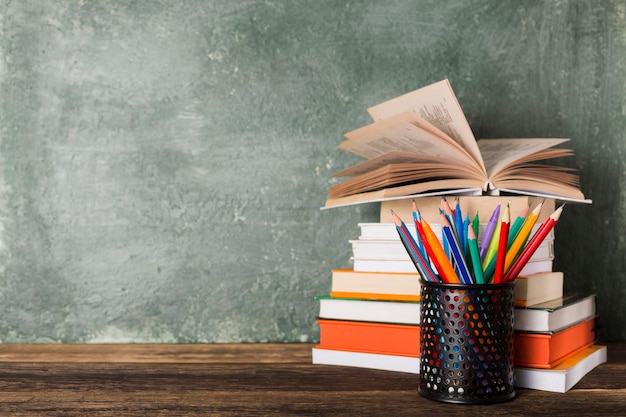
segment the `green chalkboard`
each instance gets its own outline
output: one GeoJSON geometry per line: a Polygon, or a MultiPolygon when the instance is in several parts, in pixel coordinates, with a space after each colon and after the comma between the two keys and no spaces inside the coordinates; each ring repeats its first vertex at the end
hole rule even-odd
{"type": "Polygon", "coordinates": [[[378,208],[375,204],[321,211],[333,173],[358,160],[336,148],[345,133],[368,122],[366,107],[448,77],[477,137],[571,137],[576,156],[565,163],[580,170],[582,190],[595,202],[590,206],[569,206],[558,225],[555,266],[564,272],[567,291],[596,292],[603,325],[600,337],[609,340],[626,338],[626,265],[625,146],[626,5],[619,1],[359,1],[241,1],[27,0],[0,2],[0,342],[182,342],[317,341],[317,296],[330,291],[330,269],[350,266],[350,240],[358,236],[357,222],[377,220],[378,208]]]}

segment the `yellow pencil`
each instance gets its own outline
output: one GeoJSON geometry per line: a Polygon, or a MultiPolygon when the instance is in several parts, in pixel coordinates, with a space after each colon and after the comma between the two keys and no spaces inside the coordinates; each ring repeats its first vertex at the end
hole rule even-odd
{"type": "Polygon", "coordinates": [[[536,207],[527,217],[513,242],[507,252],[504,267],[504,273],[506,273],[523,248],[538,218],[542,208],[543,202],[542,200],[536,207]]]}
{"type": "Polygon", "coordinates": [[[500,239],[500,232],[502,220],[502,216],[499,217],[498,222],[494,231],[491,237],[482,265],[483,270],[486,270],[488,266],[491,261],[495,256],[497,252],[498,246],[500,239]]]}

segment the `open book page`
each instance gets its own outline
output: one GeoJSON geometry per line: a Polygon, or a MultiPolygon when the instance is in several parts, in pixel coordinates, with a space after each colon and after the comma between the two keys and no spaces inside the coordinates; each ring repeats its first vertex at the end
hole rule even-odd
{"type": "Polygon", "coordinates": [[[478,167],[479,165],[465,149],[449,138],[434,135],[430,132],[418,126],[420,117],[412,111],[409,111],[393,116],[388,119],[365,126],[344,135],[349,139],[340,144],[339,148],[369,159],[394,151],[398,151],[433,156],[466,164],[472,164],[478,167]]]}
{"type": "Polygon", "coordinates": [[[374,106],[368,109],[370,116],[376,121],[385,120],[392,116],[408,110],[413,110],[420,116],[444,132],[467,151],[485,172],[485,167],[473,133],[448,80],[446,79],[374,106]]]}
{"type": "Polygon", "coordinates": [[[494,185],[501,184],[505,181],[518,180],[533,180],[539,183],[545,183],[547,182],[571,186],[577,188],[579,187],[579,178],[575,169],[566,167],[548,165],[532,164],[526,164],[522,165],[513,165],[495,174],[489,179],[494,185]]]}
{"type": "Polygon", "coordinates": [[[329,196],[334,198],[359,193],[365,192],[387,187],[395,187],[404,184],[420,182],[426,182],[430,183],[435,179],[474,179],[474,186],[479,187],[484,184],[484,178],[480,175],[473,177],[467,170],[459,169],[454,165],[443,165],[429,162],[418,164],[391,164],[383,166],[375,170],[353,177],[333,186],[329,190],[329,196]]]}
{"type": "Polygon", "coordinates": [[[438,180],[425,183],[418,183],[388,188],[336,198],[328,198],[325,203],[325,208],[343,206],[373,202],[377,202],[392,199],[418,197],[436,195],[480,195],[482,192],[482,188],[476,186],[476,181],[467,179],[456,179],[454,180],[438,180]]]}
{"type": "MultiPolygon", "coordinates": [[[[448,166],[459,167],[460,162],[441,158],[434,155],[427,155],[405,152],[393,151],[364,161],[351,167],[347,168],[332,175],[332,177],[351,177],[361,175],[391,164],[437,164],[440,166],[448,166]]],[[[461,165],[463,170],[474,172],[478,176],[484,178],[484,174],[477,170],[476,165],[461,165]]]]}
{"type": "Polygon", "coordinates": [[[576,187],[570,185],[547,181],[539,181],[535,178],[531,179],[514,179],[497,182],[496,188],[502,192],[507,192],[517,194],[540,196],[548,198],[552,198],[565,201],[570,201],[584,203],[591,203],[591,200],[586,199],[583,193],[576,187]]]}
{"type": "MultiPolygon", "coordinates": [[[[570,140],[566,138],[529,138],[527,139],[482,139],[477,142],[480,149],[489,178],[495,175],[501,170],[510,165],[516,163],[521,163],[539,159],[535,158],[524,159],[536,153],[558,145],[570,140]]],[[[570,154],[569,151],[564,150],[564,154],[558,156],[564,156],[570,154]]]]}

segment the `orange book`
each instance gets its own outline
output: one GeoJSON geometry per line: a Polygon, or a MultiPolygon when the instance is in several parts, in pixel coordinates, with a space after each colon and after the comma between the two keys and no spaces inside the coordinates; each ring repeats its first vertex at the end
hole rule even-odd
{"type": "Polygon", "coordinates": [[[355,351],[370,353],[419,357],[420,349],[420,327],[416,325],[408,325],[398,324],[317,319],[320,329],[320,342],[317,347],[324,349],[355,351]]]}
{"type": "Polygon", "coordinates": [[[556,332],[546,333],[532,333],[516,332],[514,338],[514,366],[536,368],[552,368],[576,353],[592,345],[596,339],[596,318],[594,317],[556,332]]]}
{"type": "Polygon", "coordinates": [[[420,301],[420,295],[402,294],[386,294],[380,293],[358,292],[331,291],[330,296],[333,298],[351,298],[369,300],[401,301],[420,301]]]}

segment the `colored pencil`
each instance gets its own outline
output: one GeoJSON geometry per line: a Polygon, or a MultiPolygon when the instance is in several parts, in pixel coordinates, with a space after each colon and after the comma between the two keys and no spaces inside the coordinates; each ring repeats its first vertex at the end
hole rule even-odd
{"type": "Polygon", "coordinates": [[[453,211],[446,199],[445,197],[442,197],[440,203],[440,210],[442,210],[450,222],[452,221],[453,211]]]}
{"type": "Polygon", "coordinates": [[[472,227],[474,231],[474,236],[475,234],[477,240],[478,242],[479,228],[480,224],[480,220],[479,216],[478,211],[477,211],[472,221],[472,227]]]}
{"type": "Polygon", "coordinates": [[[463,227],[463,218],[462,213],[459,202],[459,200],[457,197],[454,212],[454,230],[456,233],[456,237],[462,254],[465,255],[465,249],[464,245],[463,245],[465,241],[463,227]]]}
{"type": "Polygon", "coordinates": [[[484,284],[484,280],[478,247],[476,235],[474,231],[473,227],[468,227],[467,231],[468,239],[468,250],[470,254],[471,260],[473,266],[474,276],[474,280],[476,284],[484,284]]]}
{"type": "Polygon", "coordinates": [[[467,252],[468,251],[467,246],[467,239],[468,241],[467,235],[467,231],[469,224],[469,215],[465,214],[467,215],[463,221],[462,231],[463,229],[463,242],[461,242],[462,249],[467,258],[468,255],[467,252]]]}
{"type": "Polygon", "coordinates": [[[510,247],[526,219],[531,205],[527,205],[517,217],[511,225],[510,228],[507,247],[510,247]]]}
{"type": "Polygon", "coordinates": [[[543,200],[535,208],[527,217],[510,247],[508,248],[505,260],[504,273],[506,274],[515,260],[519,255],[523,249],[538,218],[543,206],[543,200]]]}
{"type": "Polygon", "coordinates": [[[446,240],[450,249],[451,254],[455,262],[456,267],[459,272],[458,276],[463,284],[471,284],[472,280],[463,255],[460,248],[457,237],[454,234],[448,221],[445,216],[446,215],[441,214],[442,240],[446,240]]]}
{"type": "Polygon", "coordinates": [[[510,207],[508,203],[504,210],[501,223],[499,238],[499,242],[496,257],[496,262],[493,282],[497,284],[501,283],[503,278],[504,270],[505,259],[507,250],[508,236],[510,227],[510,207]]]}
{"type": "Polygon", "coordinates": [[[416,237],[416,241],[421,250],[421,254],[428,263],[430,263],[429,256],[424,246],[422,234],[418,231],[421,227],[421,215],[414,200],[413,199],[412,204],[413,209],[412,214],[413,218],[416,229],[417,236],[416,237]]]}
{"type": "Polygon", "coordinates": [[[490,243],[487,250],[482,263],[483,269],[485,269],[490,262],[494,259],[498,248],[501,225],[502,225],[501,217],[500,217],[490,240],[490,243]]]}
{"type": "Polygon", "coordinates": [[[438,280],[429,265],[424,259],[417,248],[417,244],[411,235],[404,223],[396,213],[391,211],[400,238],[408,253],[423,279],[432,282],[437,282],[438,280]]]}
{"type": "MultiPolygon", "coordinates": [[[[452,209],[447,201],[446,197],[442,197],[440,201],[440,213],[444,214],[447,219],[452,226],[454,220],[453,219],[454,214],[452,209]]],[[[442,243],[444,252],[449,261],[453,264],[453,259],[450,250],[449,246],[446,240],[443,240],[442,243]]]]}
{"type": "Polygon", "coordinates": [[[421,222],[427,243],[427,248],[430,248],[430,256],[439,274],[440,279],[444,282],[449,283],[461,283],[443,249],[439,240],[427,221],[422,217],[421,222]]]}
{"type": "Polygon", "coordinates": [[[485,231],[479,246],[479,252],[481,259],[481,263],[485,256],[491,240],[499,218],[500,216],[500,203],[498,203],[491,216],[486,227],[485,231]]]}
{"type": "MultiPolygon", "coordinates": [[[[421,240],[419,236],[419,234],[418,233],[415,240],[416,242],[421,255],[427,260],[427,256],[421,240]]],[[[414,223],[415,224],[419,222],[419,215],[415,210],[412,214],[414,223]]],[[[416,231],[417,233],[417,228],[416,231]]]]}
{"type": "MultiPolygon", "coordinates": [[[[417,233],[424,248],[428,259],[429,257],[436,270],[435,272],[440,275],[441,266],[436,258],[435,259],[434,253],[430,245],[422,224],[421,213],[418,218],[419,221],[415,222],[417,233]]],[[[414,201],[413,204],[413,211],[419,214],[420,212],[414,201]]]]}
{"type": "Polygon", "coordinates": [[[486,282],[491,282],[496,268],[496,257],[492,257],[488,264],[483,268],[483,275],[486,282]]]}
{"type": "Polygon", "coordinates": [[[504,277],[504,282],[510,282],[515,280],[528,261],[557,222],[563,210],[564,205],[562,205],[545,220],[529,241],[504,277]]]}

